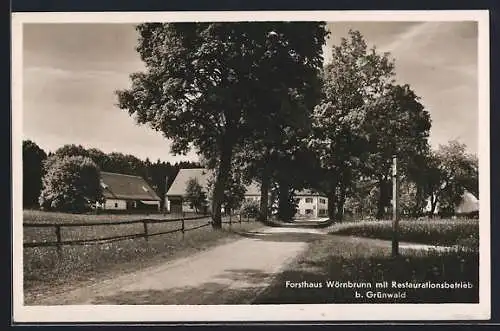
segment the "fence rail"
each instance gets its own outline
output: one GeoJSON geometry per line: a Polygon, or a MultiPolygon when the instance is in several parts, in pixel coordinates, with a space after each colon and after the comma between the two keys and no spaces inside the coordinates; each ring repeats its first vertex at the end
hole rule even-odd
{"type": "MultiPolygon", "coordinates": [[[[102,244],[126,240],[144,238],[147,242],[149,237],[163,235],[172,233],[181,232],[183,237],[186,232],[198,229],[212,225],[209,214],[204,216],[188,217],[183,217],[175,219],[153,219],[149,218],[127,221],[97,222],[65,223],[35,223],[23,222],[23,227],[28,228],[54,228],[56,241],[23,242],[23,247],[27,248],[42,247],[57,247],[58,251],[62,251],[62,246],[85,245],[89,245],[102,244]],[[103,226],[109,226],[135,224],[139,224],[142,222],[144,231],[140,233],[100,238],[96,238],[72,240],[62,241],[61,229],[65,227],[80,227],[103,226]],[[148,224],[175,223],[180,223],[180,227],[172,230],[152,233],[149,232],[148,224]],[[208,218],[208,222],[200,225],[186,228],[186,221],[191,221],[208,218]]],[[[229,221],[222,221],[222,223],[231,225],[235,223],[250,222],[250,217],[246,216],[246,222],[244,216],[239,215],[229,215],[229,221]],[[233,216],[237,216],[237,221],[233,220],[233,216]]]]}

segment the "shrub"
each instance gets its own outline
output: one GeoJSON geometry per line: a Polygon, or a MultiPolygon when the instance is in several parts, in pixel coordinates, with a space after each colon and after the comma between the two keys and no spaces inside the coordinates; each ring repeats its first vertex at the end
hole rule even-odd
{"type": "Polygon", "coordinates": [[[241,215],[245,217],[254,218],[258,217],[258,216],[260,212],[260,208],[259,204],[255,201],[251,200],[253,201],[246,201],[242,204],[241,211],[241,215]]]}

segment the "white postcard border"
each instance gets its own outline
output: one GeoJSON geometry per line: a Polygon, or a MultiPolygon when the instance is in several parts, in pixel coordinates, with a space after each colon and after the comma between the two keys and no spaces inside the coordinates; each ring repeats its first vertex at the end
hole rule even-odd
{"type": "Polygon", "coordinates": [[[12,131],[13,263],[13,322],[158,322],[283,321],[391,321],[458,320],[485,320],[490,318],[491,309],[490,238],[490,191],[489,92],[489,13],[485,10],[448,11],[295,11],[221,12],[146,12],[52,13],[12,13],[12,131]],[[132,23],[154,21],[279,21],[299,21],[478,21],[478,38],[479,140],[480,234],[480,279],[479,284],[480,302],[476,304],[364,304],[250,305],[189,305],[141,306],[135,305],[23,306],[22,203],[22,174],[22,99],[23,73],[22,56],[23,48],[22,27],[23,23],[132,23]]]}

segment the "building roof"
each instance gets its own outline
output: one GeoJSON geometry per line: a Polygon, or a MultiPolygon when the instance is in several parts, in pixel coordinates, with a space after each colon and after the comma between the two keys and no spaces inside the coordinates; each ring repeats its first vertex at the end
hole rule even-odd
{"type": "Polygon", "coordinates": [[[305,189],[295,192],[295,196],[303,197],[306,196],[317,196],[326,197],[326,195],[309,189],[305,189]]]}
{"type": "Polygon", "coordinates": [[[109,199],[132,200],[157,201],[161,200],[156,193],[142,177],[108,172],[101,172],[101,184],[103,188],[103,194],[105,198],[109,199]]]}
{"type": "Polygon", "coordinates": [[[479,200],[471,193],[467,191],[465,191],[462,197],[462,201],[461,202],[457,208],[456,212],[459,213],[469,213],[477,211],[479,211],[479,200]]]}
{"type": "Polygon", "coordinates": [[[168,196],[182,196],[186,194],[187,185],[190,179],[196,179],[202,188],[206,189],[208,185],[208,180],[210,173],[206,169],[202,168],[195,168],[193,169],[180,169],[166,194],[168,196]]]}
{"type": "MultiPolygon", "coordinates": [[[[180,169],[178,173],[166,194],[168,196],[184,196],[186,192],[187,185],[190,179],[196,179],[202,188],[206,190],[208,186],[208,180],[211,174],[210,170],[202,168],[196,168],[194,169],[180,169]]],[[[258,183],[252,182],[250,185],[246,186],[246,191],[245,195],[260,195],[260,187],[258,183]]]]}

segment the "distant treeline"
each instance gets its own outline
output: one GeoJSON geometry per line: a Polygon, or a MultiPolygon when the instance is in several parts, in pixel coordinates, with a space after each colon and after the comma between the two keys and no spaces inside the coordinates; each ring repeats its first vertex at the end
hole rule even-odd
{"type": "MultiPolygon", "coordinates": [[[[24,207],[34,207],[38,206],[38,200],[42,186],[42,180],[44,173],[44,162],[48,157],[81,156],[90,157],[102,171],[141,176],[149,183],[159,196],[163,198],[178,172],[182,168],[197,168],[202,166],[197,162],[181,161],[173,164],[159,160],[153,163],[148,158],[142,160],[132,155],[114,152],[110,153],[105,153],[99,149],[93,148],[87,149],[80,145],[68,144],[61,147],[54,152],[47,153],[34,142],[30,140],[23,140],[23,203],[24,207]]],[[[164,199],[161,200],[161,209],[164,204],[164,199]]]]}

